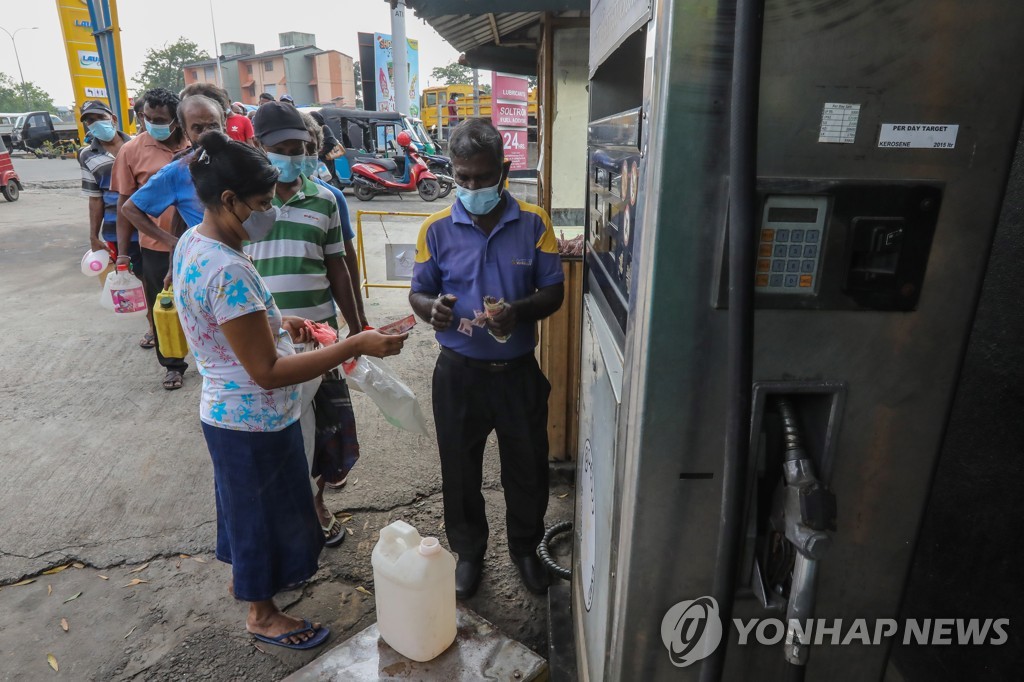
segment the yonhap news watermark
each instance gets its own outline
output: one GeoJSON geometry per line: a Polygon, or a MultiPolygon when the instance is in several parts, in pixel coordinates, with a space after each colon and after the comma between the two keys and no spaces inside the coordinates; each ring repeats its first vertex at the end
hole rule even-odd
{"type": "MultiPolygon", "coordinates": [[[[738,645],[778,645],[795,640],[806,646],[878,646],[895,640],[907,645],[967,646],[988,645],[998,646],[1007,643],[1010,620],[1006,618],[966,619],[931,618],[927,619],[843,619],[813,618],[802,621],[779,618],[734,618],[730,624],[736,631],[738,645]]],[[[686,667],[712,654],[726,635],[716,599],[708,596],[677,603],[668,610],[661,621],[661,636],[671,661],[676,667],[686,667]]]]}

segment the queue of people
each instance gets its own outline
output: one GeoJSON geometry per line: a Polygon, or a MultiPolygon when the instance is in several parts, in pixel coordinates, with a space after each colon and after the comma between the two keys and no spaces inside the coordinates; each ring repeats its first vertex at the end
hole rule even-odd
{"type": "MultiPolygon", "coordinates": [[[[355,420],[346,383],[336,368],[358,355],[383,357],[400,353],[407,335],[383,335],[370,328],[360,295],[354,238],[343,193],[314,173],[325,147],[323,123],[285,101],[262,100],[248,129],[236,119],[245,117],[218,87],[199,83],[178,94],[158,87],[145,93],[137,118],[146,128],[133,139],[116,131],[116,119],[103,102],[86,102],[80,114],[93,139],[80,153],[84,192],[89,198],[90,244],[107,248],[118,263],[129,263],[143,281],[150,309],[160,289],[171,287],[194,363],[202,379],[199,418],[213,464],[217,523],[217,558],[232,566],[232,596],[250,604],[245,628],[261,641],[291,648],[311,648],[326,640],[328,627],[279,612],[272,597],[312,577],[322,548],[341,544],[347,533],[324,502],[324,488],[344,486],[346,469],[360,455],[355,420]],[[336,343],[314,350],[307,320],[340,330],[338,311],[348,328],[336,343]]],[[[551,223],[543,209],[518,200],[503,188],[508,172],[499,134],[487,121],[466,120],[452,134],[450,146],[457,186],[456,204],[423,222],[409,303],[435,329],[440,350],[433,377],[433,401],[441,470],[446,532],[451,549],[459,555],[455,584],[459,598],[471,598],[480,584],[488,536],[481,485],[483,449],[490,432],[497,432],[507,511],[509,553],[528,590],[544,593],[548,575],[536,555],[547,505],[547,383],[534,358],[534,323],[558,310],[563,296],[562,273],[551,223]]],[[[165,357],[157,350],[165,390],[182,388],[187,359],[165,357]]],[[[145,349],[159,345],[152,327],[139,342],[145,349]]]]}

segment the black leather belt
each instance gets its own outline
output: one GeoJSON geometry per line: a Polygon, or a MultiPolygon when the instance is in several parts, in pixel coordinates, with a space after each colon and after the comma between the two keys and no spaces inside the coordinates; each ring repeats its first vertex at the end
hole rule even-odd
{"type": "Polygon", "coordinates": [[[533,361],[534,356],[532,352],[519,357],[504,361],[486,361],[470,358],[441,345],[440,351],[443,356],[457,363],[474,369],[478,369],[490,372],[502,372],[522,366],[533,361]]]}

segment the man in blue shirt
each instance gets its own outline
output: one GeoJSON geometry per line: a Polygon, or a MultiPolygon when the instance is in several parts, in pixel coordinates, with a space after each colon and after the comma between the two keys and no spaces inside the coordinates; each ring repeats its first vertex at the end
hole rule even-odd
{"type": "Polygon", "coordinates": [[[547,402],[550,386],[535,361],[535,323],[557,311],[564,297],[564,278],[551,221],[543,209],[518,200],[503,189],[510,163],[504,159],[501,134],[485,119],[469,119],[452,131],[449,146],[458,198],[451,207],[428,218],[421,227],[409,300],[415,312],[434,327],[441,348],[433,376],[433,407],[440,456],[446,532],[451,549],[457,553],[456,592],[461,599],[473,596],[479,585],[489,532],[482,492],[482,453],[491,430],[497,433],[506,509],[509,552],[528,590],[544,594],[549,578],[535,551],[543,535],[548,498],[547,402]]]}

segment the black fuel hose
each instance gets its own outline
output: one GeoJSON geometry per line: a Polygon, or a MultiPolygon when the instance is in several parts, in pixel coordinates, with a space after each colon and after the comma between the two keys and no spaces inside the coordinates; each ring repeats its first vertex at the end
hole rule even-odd
{"type": "MultiPolygon", "coordinates": [[[[750,449],[750,428],[753,369],[754,299],[754,276],[758,228],[757,183],[757,146],[763,0],[735,0],[729,135],[728,325],[727,344],[727,409],[718,534],[714,565],[712,593],[718,604],[722,623],[730,623],[744,530],[748,462],[750,449]]],[[[729,639],[727,636],[713,653],[702,663],[700,682],[714,682],[722,678],[729,639]]],[[[729,2],[722,2],[723,17],[728,15],[729,2]]]]}
{"type": "Polygon", "coordinates": [[[563,567],[556,563],[550,554],[549,545],[554,536],[572,529],[572,522],[568,521],[564,521],[552,525],[546,531],[537,549],[538,556],[550,573],[567,581],[571,579],[571,570],[563,567]]]}
{"type": "Polygon", "coordinates": [[[806,671],[806,665],[799,665],[787,662],[784,677],[784,682],[804,682],[806,671]]]}

